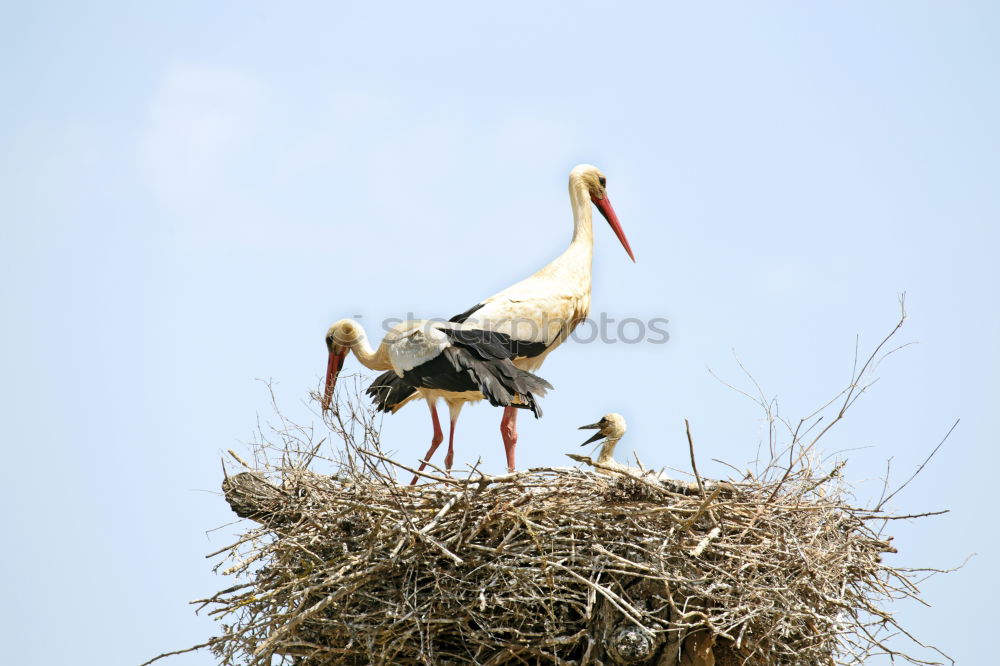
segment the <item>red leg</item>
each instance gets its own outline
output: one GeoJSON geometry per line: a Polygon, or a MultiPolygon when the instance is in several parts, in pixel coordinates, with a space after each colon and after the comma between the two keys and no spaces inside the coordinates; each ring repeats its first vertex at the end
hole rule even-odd
{"type": "Polygon", "coordinates": [[[453,419],[450,424],[449,445],[445,460],[445,467],[447,471],[451,471],[454,458],[454,436],[456,423],[453,419]]]}
{"type": "MultiPolygon", "coordinates": [[[[431,414],[434,429],[431,446],[421,462],[418,471],[422,471],[436,450],[443,440],[443,434],[436,409],[436,401],[428,400],[428,404],[431,414]]],[[[414,485],[417,483],[419,476],[415,475],[412,480],[410,485],[414,485]]]]}
{"type": "Polygon", "coordinates": [[[514,407],[507,406],[504,410],[500,428],[505,450],[507,462],[508,472],[515,472],[515,449],[517,441],[516,419],[518,410],[514,407]]]}
{"type": "Polygon", "coordinates": [[[445,467],[447,471],[451,470],[454,458],[454,435],[458,417],[464,403],[459,402],[448,403],[450,415],[450,424],[449,445],[445,460],[445,467]]]}

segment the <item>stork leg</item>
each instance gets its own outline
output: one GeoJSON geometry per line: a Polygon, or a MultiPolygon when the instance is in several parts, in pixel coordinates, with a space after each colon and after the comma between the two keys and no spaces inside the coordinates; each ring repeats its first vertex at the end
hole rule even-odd
{"type": "MultiPolygon", "coordinates": [[[[423,471],[435,451],[444,439],[436,408],[436,399],[432,400],[428,398],[427,403],[429,407],[433,424],[433,435],[431,445],[421,462],[418,471],[423,471]]],[[[412,480],[410,485],[415,485],[418,481],[419,475],[415,475],[412,480]]],[[[452,427],[452,433],[454,429],[454,421],[452,427]]]]}
{"type": "Polygon", "coordinates": [[[454,458],[454,439],[455,429],[459,414],[463,406],[463,402],[449,402],[450,422],[449,445],[445,460],[445,467],[448,472],[451,470],[454,458]]]}
{"type": "Polygon", "coordinates": [[[508,470],[508,472],[515,472],[515,449],[517,442],[516,420],[518,411],[515,407],[509,406],[504,409],[500,428],[505,450],[508,470]]]}

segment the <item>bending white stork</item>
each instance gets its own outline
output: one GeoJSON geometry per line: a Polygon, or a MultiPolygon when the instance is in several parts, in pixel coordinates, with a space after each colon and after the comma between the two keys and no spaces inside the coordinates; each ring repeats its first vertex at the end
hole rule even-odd
{"type": "Polygon", "coordinates": [[[380,411],[393,413],[416,396],[424,397],[430,409],[434,430],[431,446],[418,469],[422,471],[443,439],[436,408],[438,397],[449,406],[450,418],[449,446],[444,465],[449,472],[453,464],[455,425],[464,403],[485,399],[495,406],[530,409],[538,417],[542,414],[533,396],[542,395],[552,386],[543,379],[513,365],[509,338],[504,334],[478,330],[466,330],[459,324],[412,320],[398,325],[389,331],[376,349],[372,349],[363,327],[352,319],[337,321],[327,332],[328,363],[322,409],[329,410],[338,375],[348,352],[352,351],[362,364],[372,370],[389,370],[376,378],[366,391],[380,411]]]}
{"type": "MultiPolygon", "coordinates": [[[[609,224],[633,262],[635,258],[607,194],[605,176],[596,166],[581,164],[572,169],[569,176],[569,193],[572,206],[574,228],[570,245],[559,257],[533,275],[490,297],[450,320],[466,327],[502,333],[509,337],[515,366],[527,370],[535,370],[541,366],[547,356],[568,337],[575,327],[588,316],[590,307],[593,246],[592,204],[596,206],[609,224]]],[[[514,452],[517,442],[516,411],[508,406],[504,411],[501,428],[509,471],[514,471],[515,463],[514,452]]]]}
{"type": "Polygon", "coordinates": [[[598,431],[580,446],[585,446],[604,438],[596,463],[608,466],[620,466],[613,458],[614,449],[625,433],[627,426],[625,419],[618,413],[609,413],[593,424],[582,426],[578,429],[597,429],[598,431]]]}

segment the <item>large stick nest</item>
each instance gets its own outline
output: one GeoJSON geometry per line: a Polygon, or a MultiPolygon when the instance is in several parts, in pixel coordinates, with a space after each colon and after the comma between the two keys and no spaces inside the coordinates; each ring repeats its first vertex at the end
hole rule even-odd
{"type": "Polygon", "coordinates": [[[423,485],[399,485],[392,460],[345,435],[350,447],[331,476],[309,470],[315,450],[285,451],[280,463],[227,477],[223,490],[236,513],[259,522],[226,551],[242,583],[205,600],[224,621],[224,634],[211,643],[224,664],[270,664],[274,654],[301,665],[350,664],[789,664],[859,663],[872,654],[887,651],[880,638],[895,622],[881,607],[889,599],[916,595],[907,574],[885,565],[881,556],[892,548],[873,526],[887,516],[849,505],[835,469],[818,478],[809,467],[771,481],[680,483],[643,473],[554,468],[490,477],[473,470],[459,479],[431,473],[423,485]]]}
{"type": "MultiPolygon", "coordinates": [[[[255,461],[228,475],[222,487],[234,512],[255,522],[235,543],[213,554],[225,556],[219,568],[239,582],[201,602],[222,624],[222,634],[207,643],[224,664],[321,666],[336,664],[625,664],[708,666],[738,664],[857,664],[882,653],[917,663],[937,663],[902,654],[892,646],[905,632],[886,609],[892,601],[916,597],[915,570],[895,568],[882,559],[895,551],[881,532],[893,517],[881,510],[886,498],[872,509],[855,507],[838,462],[827,468],[813,467],[813,447],[832,422],[811,440],[802,438],[813,427],[801,420],[784,448],[776,441],[774,425],[782,421],[762,399],[771,424],[770,460],[740,480],[723,483],[699,478],[691,483],[665,480],[641,470],[547,468],[487,477],[474,467],[452,478],[437,469],[414,487],[399,484],[401,465],[380,451],[376,416],[347,399],[325,422],[343,444],[334,460],[321,458],[313,430],[285,422],[258,444],[255,461]],[[328,475],[313,471],[321,461],[330,466],[328,475]]],[[[835,424],[866,386],[860,381],[875,354],[842,393],[835,424]]]]}

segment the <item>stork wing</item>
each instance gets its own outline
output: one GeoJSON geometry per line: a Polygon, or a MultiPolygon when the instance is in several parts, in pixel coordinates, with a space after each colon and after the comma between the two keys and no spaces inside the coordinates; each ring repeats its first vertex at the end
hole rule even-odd
{"type": "Polygon", "coordinates": [[[500,334],[514,358],[533,358],[542,354],[551,346],[561,343],[587,315],[589,310],[589,298],[585,299],[576,294],[553,291],[541,295],[529,294],[501,294],[481,302],[450,320],[466,331],[479,330],[500,334]]]}
{"type": "Polygon", "coordinates": [[[379,375],[366,390],[366,394],[370,397],[378,410],[384,412],[395,412],[405,404],[418,395],[413,385],[390,370],[379,375]]]}

